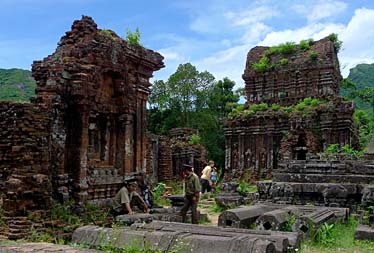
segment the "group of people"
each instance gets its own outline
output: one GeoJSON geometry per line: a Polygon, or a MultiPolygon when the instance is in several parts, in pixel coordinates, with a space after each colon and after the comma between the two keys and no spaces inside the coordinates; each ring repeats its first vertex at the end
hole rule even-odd
{"type": "MultiPolygon", "coordinates": [[[[209,199],[210,199],[212,190],[215,190],[218,178],[218,172],[214,165],[214,161],[209,161],[207,165],[203,170],[200,178],[195,174],[192,166],[185,164],[183,167],[184,195],[184,204],[180,213],[184,222],[186,222],[186,216],[187,212],[191,207],[192,219],[192,224],[198,224],[197,207],[201,194],[207,193],[209,199]]],[[[149,212],[150,203],[146,196],[151,193],[147,187],[141,187],[143,197],[135,190],[138,185],[136,181],[125,182],[125,183],[116,195],[114,199],[113,210],[114,215],[129,214],[134,214],[134,207],[147,213],[149,212]]]]}

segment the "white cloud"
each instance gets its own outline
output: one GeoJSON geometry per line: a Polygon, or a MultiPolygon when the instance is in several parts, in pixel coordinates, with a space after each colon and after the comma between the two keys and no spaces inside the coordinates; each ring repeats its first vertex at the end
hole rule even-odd
{"type": "Polygon", "coordinates": [[[341,13],[347,9],[347,4],[343,2],[339,1],[329,0],[321,1],[321,0],[316,3],[314,1],[303,4],[305,5],[299,4],[292,6],[292,9],[298,13],[303,14],[301,15],[306,15],[308,22],[313,23],[317,22],[323,19],[333,17],[341,13]]]}
{"type": "Polygon", "coordinates": [[[278,11],[272,8],[265,6],[261,6],[256,8],[244,11],[238,12],[228,12],[224,15],[227,20],[231,21],[234,26],[243,26],[259,22],[273,17],[279,15],[278,11]]]}
{"type": "MultiPolygon", "coordinates": [[[[316,5],[307,7],[309,11],[304,12],[305,16],[310,22],[292,29],[278,29],[267,20],[278,14],[275,8],[259,7],[255,9],[259,13],[247,11],[225,12],[226,21],[235,31],[235,36],[219,36],[215,42],[205,40],[193,41],[183,38],[174,41],[175,43],[169,47],[160,50],[166,56],[167,71],[162,74],[166,78],[177,68],[178,64],[188,61],[197,66],[199,71],[207,70],[213,74],[218,80],[226,76],[235,81],[240,88],[245,84],[241,77],[244,71],[248,51],[256,45],[272,46],[289,41],[298,42],[303,39],[311,38],[318,40],[332,33],[337,33],[343,42],[343,47],[339,54],[340,62],[343,76],[347,76],[349,69],[360,63],[374,63],[374,31],[372,27],[374,23],[374,9],[357,9],[349,22],[344,24],[336,22],[329,18],[340,13],[346,9],[346,4],[339,1],[319,1],[316,5]],[[216,46],[213,50],[209,50],[212,45],[216,46]]],[[[208,29],[213,22],[204,27],[208,29]]],[[[219,24],[213,29],[218,30],[219,24]]],[[[228,29],[226,25],[223,30],[228,29]]]]}
{"type": "Polygon", "coordinates": [[[216,53],[208,57],[199,60],[193,63],[197,66],[200,71],[207,70],[213,74],[217,79],[221,79],[224,77],[228,77],[236,82],[236,87],[242,87],[244,82],[241,77],[244,72],[244,69],[246,61],[246,56],[249,49],[248,45],[239,45],[216,53]]]}
{"type": "Polygon", "coordinates": [[[341,24],[326,24],[318,23],[316,24],[312,24],[293,30],[289,29],[281,31],[275,31],[267,34],[265,38],[259,45],[267,46],[271,46],[280,44],[288,41],[292,41],[297,43],[301,40],[309,38],[316,40],[320,39],[334,32],[340,34],[345,28],[345,26],[341,24]]]}
{"type": "Polygon", "coordinates": [[[163,55],[165,60],[169,61],[174,60],[183,61],[184,59],[184,57],[182,56],[177,52],[167,48],[166,49],[162,49],[158,50],[159,53],[163,55]]]}
{"type": "Polygon", "coordinates": [[[249,27],[245,32],[240,41],[245,44],[254,44],[261,40],[266,34],[272,31],[272,28],[262,23],[255,23],[249,27]]]}
{"type": "Polygon", "coordinates": [[[343,49],[340,54],[341,65],[345,67],[342,71],[344,76],[348,75],[349,68],[351,68],[360,63],[374,63],[374,32],[373,28],[374,20],[374,9],[369,9],[363,8],[356,10],[354,15],[348,24],[345,30],[341,35],[341,39],[343,42],[343,49]]]}

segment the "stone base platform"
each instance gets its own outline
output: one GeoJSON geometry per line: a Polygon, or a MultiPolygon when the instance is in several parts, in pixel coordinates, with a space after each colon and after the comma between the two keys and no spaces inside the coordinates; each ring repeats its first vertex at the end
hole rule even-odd
{"type": "Polygon", "coordinates": [[[367,240],[374,241],[374,228],[367,225],[363,225],[359,224],[355,231],[354,238],[357,240],[367,240]]]}
{"type": "Polygon", "coordinates": [[[23,243],[19,244],[9,245],[4,245],[0,246],[0,253],[18,253],[22,252],[37,253],[45,253],[49,252],[66,253],[96,253],[103,252],[98,250],[77,248],[65,245],[60,245],[49,243],[23,243]]]}

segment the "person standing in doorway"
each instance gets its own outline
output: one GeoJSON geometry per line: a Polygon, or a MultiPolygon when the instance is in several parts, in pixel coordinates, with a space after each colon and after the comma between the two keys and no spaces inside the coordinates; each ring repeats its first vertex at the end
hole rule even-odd
{"type": "Polygon", "coordinates": [[[208,165],[203,169],[201,177],[202,193],[202,194],[206,194],[204,193],[207,192],[208,198],[209,200],[211,196],[211,187],[212,183],[211,180],[211,176],[212,168],[214,167],[214,163],[211,159],[208,163],[208,165]]]}
{"type": "Polygon", "coordinates": [[[181,216],[182,216],[182,220],[185,224],[187,212],[191,206],[192,220],[192,224],[198,224],[197,210],[197,206],[199,199],[201,188],[201,187],[198,176],[192,171],[192,166],[188,165],[183,165],[183,172],[186,176],[185,181],[185,189],[184,204],[180,212],[181,216]]]}

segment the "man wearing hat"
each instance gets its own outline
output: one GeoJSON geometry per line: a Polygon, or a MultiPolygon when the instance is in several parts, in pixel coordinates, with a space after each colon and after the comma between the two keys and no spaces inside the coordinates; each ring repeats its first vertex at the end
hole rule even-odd
{"type": "Polygon", "coordinates": [[[115,194],[114,201],[113,210],[115,215],[128,214],[134,214],[133,209],[136,205],[139,209],[144,211],[146,213],[148,212],[148,208],[145,202],[142,198],[136,191],[137,184],[134,180],[129,182],[124,182],[123,186],[116,195],[115,194]]]}
{"type": "Polygon", "coordinates": [[[192,166],[188,165],[184,164],[186,165],[183,165],[183,171],[186,176],[185,183],[185,190],[184,205],[181,210],[181,214],[183,222],[186,222],[186,215],[189,208],[191,207],[192,219],[192,224],[198,224],[197,213],[197,206],[199,199],[201,188],[199,178],[193,171],[193,170],[192,166]]]}

